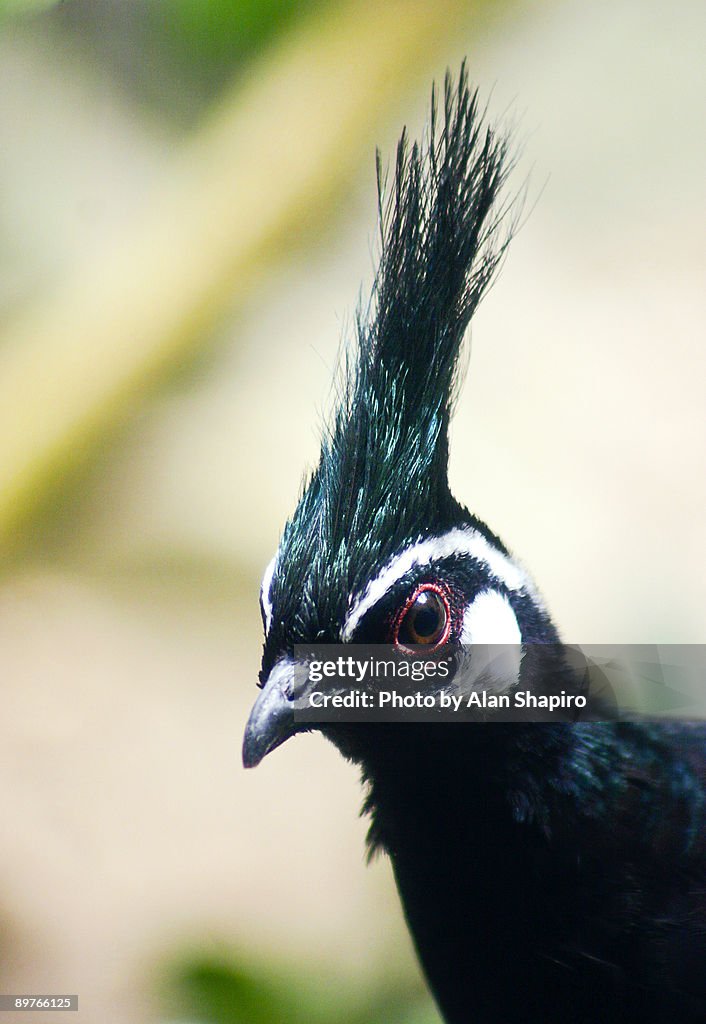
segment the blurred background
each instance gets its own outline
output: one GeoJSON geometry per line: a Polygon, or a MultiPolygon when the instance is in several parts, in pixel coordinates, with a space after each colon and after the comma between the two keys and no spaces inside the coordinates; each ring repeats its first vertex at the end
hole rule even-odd
{"type": "Polygon", "coordinates": [[[314,462],[337,351],[372,277],[376,247],[375,144],[388,160],[403,123],[418,133],[426,119],[431,81],[468,56],[469,71],[495,117],[516,130],[520,151],[513,187],[530,184],[523,223],[503,270],[474,321],[470,371],[452,431],[452,481],[456,494],[496,530],[532,571],[566,639],[577,643],[706,641],[704,238],[706,8],[699,2],[544,0],[540,3],[389,0],[69,0],[59,3],[0,0],[0,668],[4,706],[0,727],[0,991],[80,994],[79,1020],[105,1022],[326,1022],[428,1024],[438,1020],[421,983],[385,860],[366,868],[357,774],[318,736],[293,740],[249,774],[240,767],[241,731],[254,696],[260,650],[259,583],[307,467],[314,462]]]}

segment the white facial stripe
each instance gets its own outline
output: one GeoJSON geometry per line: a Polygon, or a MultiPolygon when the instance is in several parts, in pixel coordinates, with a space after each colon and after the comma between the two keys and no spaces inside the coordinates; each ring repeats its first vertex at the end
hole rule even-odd
{"type": "Polygon", "coordinates": [[[468,555],[484,565],[491,576],[513,591],[527,591],[537,600],[533,584],[527,574],[522,569],[496,548],[478,531],[470,527],[451,530],[442,536],[430,538],[413,545],[390,561],[378,576],[369,583],[358,600],[353,604],[348,613],[341,634],[343,642],[348,642],[363,617],[384,595],[397,582],[413,568],[434,563],[455,555],[468,555]]]}
{"type": "Polygon", "coordinates": [[[506,596],[494,590],[486,590],[477,595],[464,614],[461,642],[465,644],[506,645],[521,645],[522,638],[515,614],[506,596]]]}
{"type": "Polygon", "coordinates": [[[499,693],[519,683],[523,651],[521,634],[515,614],[506,596],[495,590],[486,590],[478,594],[466,611],[464,617],[461,640],[463,644],[473,644],[473,652],[464,659],[463,672],[459,671],[459,686],[465,691],[490,687],[499,693]]]}
{"type": "Polygon", "coordinates": [[[269,632],[272,618],[272,604],[270,598],[270,591],[276,565],[277,553],[276,553],[266,567],[263,577],[261,588],[261,600],[265,618],[265,633],[269,632]]]}

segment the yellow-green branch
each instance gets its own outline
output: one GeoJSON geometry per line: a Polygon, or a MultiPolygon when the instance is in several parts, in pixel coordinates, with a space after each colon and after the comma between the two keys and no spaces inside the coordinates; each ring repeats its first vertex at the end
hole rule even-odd
{"type": "Polygon", "coordinates": [[[308,24],[269,53],[211,116],[156,194],[148,216],[126,226],[120,241],[75,270],[56,292],[43,298],[7,328],[0,342],[0,543],[7,552],[31,527],[32,517],[51,485],[125,417],[149,385],[208,339],[208,330],[234,299],[246,295],[254,275],[284,236],[323,212],[369,144],[381,111],[388,110],[415,70],[426,75],[465,8],[459,0],[388,0],[348,4],[308,24]]]}

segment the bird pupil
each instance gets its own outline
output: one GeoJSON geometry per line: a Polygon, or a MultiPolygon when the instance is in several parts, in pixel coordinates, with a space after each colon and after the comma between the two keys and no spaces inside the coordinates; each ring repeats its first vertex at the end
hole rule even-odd
{"type": "Polygon", "coordinates": [[[432,636],[436,633],[439,627],[439,607],[436,599],[427,593],[422,593],[415,603],[413,615],[413,631],[421,638],[428,638],[432,636]]]}
{"type": "Polygon", "coordinates": [[[418,594],[406,611],[400,625],[397,638],[403,643],[409,644],[432,645],[437,644],[447,628],[447,609],[445,604],[437,593],[428,588],[418,594]]]}

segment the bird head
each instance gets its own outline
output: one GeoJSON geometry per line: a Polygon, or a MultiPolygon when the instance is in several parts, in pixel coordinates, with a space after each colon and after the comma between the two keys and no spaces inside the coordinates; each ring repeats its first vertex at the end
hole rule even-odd
{"type": "Polygon", "coordinates": [[[500,199],[508,168],[506,137],[486,126],[463,67],[456,88],[447,74],[441,113],[432,94],[430,127],[422,144],[409,145],[405,133],[399,141],[392,185],[387,189],[377,159],[381,252],[370,304],[357,315],[356,345],[347,355],[337,410],[324,437],[319,461],[283,533],[279,547],[263,578],[261,600],[265,637],[259,696],[247,726],[244,744],[244,764],[253,765],[298,729],[293,716],[293,651],[296,644],[382,643],[424,646],[430,652],[452,643],[518,644],[556,638],[530,580],[496,536],[451,496],[448,481],[448,431],[464,334],[510,240],[508,208],[500,199]]]}

